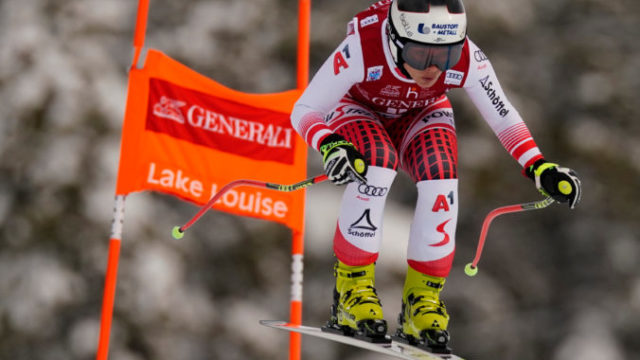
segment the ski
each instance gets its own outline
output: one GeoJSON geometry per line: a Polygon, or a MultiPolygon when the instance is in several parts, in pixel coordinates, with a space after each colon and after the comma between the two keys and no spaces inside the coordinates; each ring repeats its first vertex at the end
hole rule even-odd
{"type": "Polygon", "coordinates": [[[275,320],[260,320],[260,324],[269,327],[286,331],[295,332],[341,343],[384,354],[398,358],[408,360],[465,360],[458,356],[451,354],[436,354],[417,347],[394,340],[388,335],[388,342],[371,342],[352,337],[329,332],[323,332],[320,328],[301,325],[292,324],[285,321],[275,320]]]}

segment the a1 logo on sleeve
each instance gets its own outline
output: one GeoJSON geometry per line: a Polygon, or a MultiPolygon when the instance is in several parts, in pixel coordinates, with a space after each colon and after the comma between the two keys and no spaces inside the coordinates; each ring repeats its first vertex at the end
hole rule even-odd
{"type": "Polygon", "coordinates": [[[333,59],[334,74],[337,75],[344,69],[348,69],[349,65],[346,59],[349,59],[350,57],[349,45],[347,44],[343,49],[335,53],[333,59]]]}

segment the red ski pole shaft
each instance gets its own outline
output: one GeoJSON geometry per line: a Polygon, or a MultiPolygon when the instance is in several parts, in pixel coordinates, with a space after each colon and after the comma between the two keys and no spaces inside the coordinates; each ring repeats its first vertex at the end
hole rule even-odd
{"type": "Polygon", "coordinates": [[[477,272],[477,265],[481,258],[486,238],[490,225],[494,219],[498,216],[505,214],[545,208],[555,201],[549,197],[539,201],[519,204],[505,206],[497,208],[488,213],[483,222],[474,260],[473,262],[466,265],[465,269],[465,273],[470,276],[474,276],[477,272]]]}
{"type": "Polygon", "coordinates": [[[305,188],[314,184],[322,182],[328,179],[327,174],[321,174],[294,184],[285,185],[266,182],[256,180],[244,179],[236,180],[229,183],[224,186],[215,194],[209,200],[188,222],[181,226],[175,226],[173,229],[172,234],[174,238],[178,239],[182,237],[184,232],[202,217],[214,204],[221,197],[228,191],[233,188],[239,186],[251,186],[275,190],[283,192],[289,192],[298,190],[305,188]]]}

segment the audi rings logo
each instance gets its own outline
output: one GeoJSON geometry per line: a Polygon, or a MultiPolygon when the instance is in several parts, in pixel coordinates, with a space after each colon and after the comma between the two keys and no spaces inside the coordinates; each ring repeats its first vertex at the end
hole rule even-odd
{"type": "Polygon", "coordinates": [[[358,187],[358,191],[362,194],[370,196],[384,196],[388,193],[388,188],[386,187],[378,187],[366,184],[360,184],[358,187]]]}
{"type": "Polygon", "coordinates": [[[486,61],[488,60],[487,56],[481,51],[483,50],[476,50],[474,53],[474,57],[477,62],[481,62],[486,61]]]}

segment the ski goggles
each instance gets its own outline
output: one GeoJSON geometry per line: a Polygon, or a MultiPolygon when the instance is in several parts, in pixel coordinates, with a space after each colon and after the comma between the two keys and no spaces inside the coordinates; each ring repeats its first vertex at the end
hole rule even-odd
{"type": "Polygon", "coordinates": [[[464,41],[452,44],[434,45],[422,44],[410,41],[403,42],[401,54],[403,60],[414,69],[423,70],[433,65],[437,66],[442,72],[453,67],[461,58],[464,41]]]}

